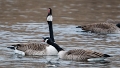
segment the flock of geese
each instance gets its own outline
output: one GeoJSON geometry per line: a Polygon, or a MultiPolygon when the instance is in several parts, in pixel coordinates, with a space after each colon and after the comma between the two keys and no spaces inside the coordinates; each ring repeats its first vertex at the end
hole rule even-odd
{"type": "MultiPolygon", "coordinates": [[[[55,42],[53,32],[52,21],[53,19],[52,14],[52,10],[50,7],[48,10],[47,20],[49,28],[49,31],[50,37],[45,37],[45,38],[43,37],[44,42],[34,43],[18,44],[12,45],[6,48],[8,48],[13,49],[15,53],[23,55],[58,55],[59,58],[65,60],[83,61],[103,61],[106,59],[104,58],[111,57],[110,55],[94,51],[90,50],[79,49],[75,49],[67,51],[62,48],[56,43],[55,42]]],[[[96,23],[94,24],[90,24],[79,26],[78,27],[78,28],[82,28],[82,30],[86,31],[90,31],[96,33],[120,33],[120,24],[118,23],[117,25],[110,23],[96,23]]]]}

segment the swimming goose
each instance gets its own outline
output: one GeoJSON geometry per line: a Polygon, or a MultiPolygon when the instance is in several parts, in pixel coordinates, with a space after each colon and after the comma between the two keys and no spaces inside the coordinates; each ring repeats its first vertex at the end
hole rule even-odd
{"type": "MultiPolygon", "coordinates": [[[[32,43],[20,44],[16,44],[9,47],[6,47],[12,49],[13,49],[15,53],[23,55],[57,55],[58,53],[58,51],[56,50],[57,49],[52,46],[42,42],[38,43],[32,43]]],[[[52,27],[52,19],[53,21],[52,16],[52,9],[51,8],[47,9],[49,10],[48,13],[47,17],[47,21],[49,26],[49,31],[51,40],[54,42],[53,32],[52,27]]]]}
{"type": "Polygon", "coordinates": [[[83,30],[87,32],[88,31],[90,31],[94,33],[108,34],[120,33],[120,23],[116,24],[110,23],[94,23],[92,24],[82,25],[77,27],[77,28],[81,28],[83,30]]]}
{"type": "Polygon", "coordinates": [[[24,56],[25,55],[57,55],[58,53],[58,51],[52,46],[45,43],[28,43],[24,44],[20,44],[12,45],[10,47],[6,47],[12,49],[13,49],[15,53],[20,54],[24,56]]]}
{"type": "Polygon", "coordinates": [[[61,59],[65,60],[69,60],[82,61],[103,61],[106,59],[104,58],[110,57],[112,56],[105,54],[97,52],[91,50],[77,49],[66,51],[62,49],[59,45],[46,38],[44,38],[45,42],[53,46],[57,49],[58,53],[58,57],[61,59]]]}

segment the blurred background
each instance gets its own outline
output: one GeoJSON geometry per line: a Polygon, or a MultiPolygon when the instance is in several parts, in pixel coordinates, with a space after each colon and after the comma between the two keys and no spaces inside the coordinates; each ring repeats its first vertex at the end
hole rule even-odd
{"type": "Polygon", "coordinates": [[[26,0],[0,0],[0,23],[6,23],[4,22],[8,23],[25,22],[46,22],[47,9],[49,8],[49,7],[53,9],[54,23],[73,24],[78,24],[91,23],[95,23],[104,22],[109,19],[118,20],[120,19],[120,1],[118,0],[86,0],[45,0],[26,0]]]}

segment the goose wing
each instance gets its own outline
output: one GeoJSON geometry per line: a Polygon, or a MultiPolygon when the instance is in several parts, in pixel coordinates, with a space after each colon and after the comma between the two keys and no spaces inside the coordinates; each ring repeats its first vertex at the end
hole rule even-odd
{"type": "Polygon", "coordinates": [[[93,26],[97,28],[109,29],[110,28],[114,26],[115,26],[115,24],[109,23],[93,23],[95,24],[90,24],[93,26]]]}
{"type": "Polygon", "coordinates": [[[12,46],[16,46],[18,50],[24,51],[28,50],[32,50],[41,51],[45,50],[47,46],[50,46],[48,44],[44,43],[27,43],[25,44],[20,44],[14,45],[12,46]]]}
{"type": "Polygon", "coordinates": [[[103,29],[109,29],[113,27],[116,27],[116,25],[111,23],[95,23],[91,24],[83,25],[80,27],[85,30],[88,29],[100,28],[103,29]]]}
{"type": "Polygon", "coordinates": [[[72,55],[81,56],[92,58],[103,57],[104,54],[97,52],[89,50],[77,49],[73,50],[69,50],[67,53],[68,55],[72,55]]]}

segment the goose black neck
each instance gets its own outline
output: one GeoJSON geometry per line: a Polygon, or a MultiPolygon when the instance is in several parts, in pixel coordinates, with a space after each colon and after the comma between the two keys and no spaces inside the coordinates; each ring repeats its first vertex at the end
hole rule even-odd
{"type": "Polygon", "coordinates": [[[53,42],[55,42],[53,32],[52,21],[47,21],[49,26],[49,32],[50,38],[51,38],[53,42]]]}
{"type": "Polygon", "coordinates": [[[120,28],[120,23],[119,23],[117,24],[115,25],[120,28]]]}
{"type": "Polygon", "coordinates": [[[51,45],[56,48],[58,52],[62,51],[63,49],[57,44],[53,42],[47,41],[48,44],[51,45]]]}

